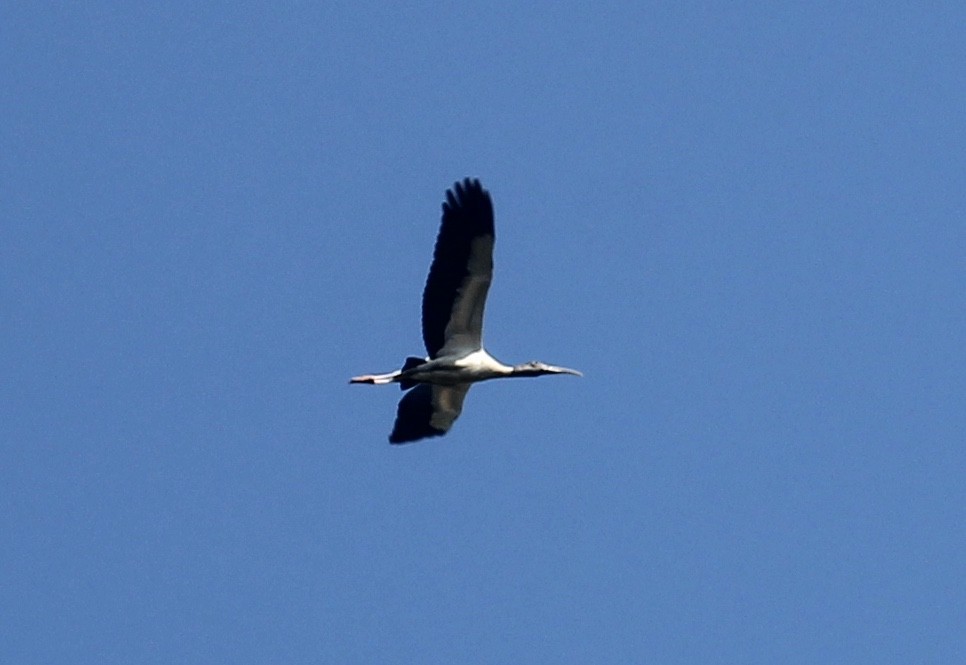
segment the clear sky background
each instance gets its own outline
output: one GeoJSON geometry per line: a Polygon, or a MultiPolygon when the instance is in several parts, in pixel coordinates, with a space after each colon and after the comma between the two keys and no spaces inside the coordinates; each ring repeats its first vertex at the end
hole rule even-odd
{"type": "Polygon", "coordinates": [[[6,3],[0,13],[0,657],[3,663],[966,663],[966,8],[961,2],[387,3],[387,2],[6,3]],[[495,382],[475,387],[449,436],[398,448],[386,443],[400,393],[395,387],[348,386],[352,374],[391,370],[422,349],[418,311],[445,189],[463,176],[479,176],[494,198],[497,217],[496,273],[487,310],[486,346],[504,362],[539,360],[582,369],[586,376],[495,382]]]}

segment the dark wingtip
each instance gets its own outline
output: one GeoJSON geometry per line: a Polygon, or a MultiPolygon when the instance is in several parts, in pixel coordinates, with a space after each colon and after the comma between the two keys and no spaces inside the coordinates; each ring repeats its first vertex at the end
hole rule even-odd
{"type": "Polygon", "coordinates": [[[444,211],[448,209],[452,210],[458,208],[462,205],[467,195],[474,194],[482,196],[489,194],[482,186],[479,178],[473,178],[467,177],[460,181],[456,181],[450,189],[446,191],[443,207],[444,211]]]}
{"type": "Polygon", "coordinates": [[[428,424],[428,417],[425,422],[415,421],[408,421],[405,419],[397,419],[393,430],[388,437],[390,443],[396,445],[414,442],[426,438],[443,436],[448,432],[437,429],[428,424]]]}
{"type": "Polygon", "coordinates": [[[395,431],[389,435],[388,440],[390,444],[398,445],[415,442],[427,438],[442,436],[447,432],[428,427],[417,431],[409,431],[397,434],[395,431]]]}

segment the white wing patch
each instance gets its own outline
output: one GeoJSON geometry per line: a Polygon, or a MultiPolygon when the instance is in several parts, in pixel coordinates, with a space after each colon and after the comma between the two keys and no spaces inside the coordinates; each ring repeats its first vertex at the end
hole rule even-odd
{"type": "Polygon", "coordinates": [[[474,239],[472,243],[466,277],[458,290],[449,321],[445,330],[445,345],[437,355],[460,355],[482,348],[482,328],[485,303],[492,276],[493,263],[492,256],[494,241],[493,236],[481,236],[474,239]]]}

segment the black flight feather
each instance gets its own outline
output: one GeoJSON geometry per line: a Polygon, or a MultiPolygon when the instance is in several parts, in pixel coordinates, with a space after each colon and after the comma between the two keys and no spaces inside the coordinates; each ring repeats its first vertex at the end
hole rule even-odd
{"type": "Polygon", "coordinates": [[[474,239],[484,236],[494,237],[494,213],[490,196],[477,179],[466,179],[456,183],[446,194],[446,200],[442,206],[442,220],[434,251],[434,256],[423,294],[422,311],[422,323],[424,343],[430,358],[435,357],[445,344],[445,332],[459,291],[468,274],[468,264],[474,239]]]}

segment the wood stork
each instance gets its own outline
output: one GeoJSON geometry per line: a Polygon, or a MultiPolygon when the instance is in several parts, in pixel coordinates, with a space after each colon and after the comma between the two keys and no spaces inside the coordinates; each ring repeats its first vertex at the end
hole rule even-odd
{"type": "Polygon", "coordinates": [[[492,201],[489,194],[476,179],[467,178],[447,192],[442,208],[442,220],[422,301],[422,330],[428,358],[408,357],[400,370],[384,374],[359,376],[350,379],[350,383],[375,384],[399,383],[402,390],[412,389],[400,401],[394,426],[389,438],[390,443],[399,444],[446,434],[460,414],[465,397],[472,383],[498,378],[566,374],[582,376],[578,371],[535,361],[514,366],[505,365],[488,354],[482,347],[482,326],[485,301],[492,277],[492,253],[495,239],[492,201]]]}

